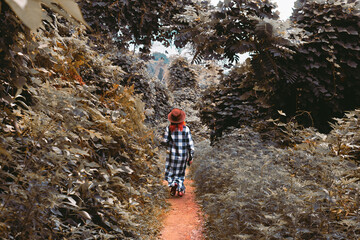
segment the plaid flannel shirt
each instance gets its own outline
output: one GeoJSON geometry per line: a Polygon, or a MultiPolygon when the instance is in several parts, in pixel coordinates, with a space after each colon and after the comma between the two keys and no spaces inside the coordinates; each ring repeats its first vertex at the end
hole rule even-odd
{"type": "Polygon", "coordinates": [[[185,187],[183,183],[185,179],[186,161],[193,156],[194,152],[194,144],[189,127],[184,126],[182,131],[176,130],[171,133],[171,138],[169,138],[169,127],[167,127],[165,132],[163,141],[167,144],[168,148],[165,167],[165,180],[169,182],[169,186],[173,186],[176,182],[178,186],[178,191],[184,191],[185,187]]]}

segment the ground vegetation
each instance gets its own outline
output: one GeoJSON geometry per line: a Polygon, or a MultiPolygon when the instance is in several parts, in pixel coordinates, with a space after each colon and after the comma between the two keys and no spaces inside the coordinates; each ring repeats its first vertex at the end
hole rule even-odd
{"type": "MultiPolygon", "coordinates": [[[[83,26],[68,24],[66,18],[49,11],[50,19],[43,21],[44,27],[32,33],[22,24],[4,1],[1,1],[1,12],[2,16],[0,50],[1,63],[0,130],[1,134],[0,147],[0,209],[0,237],[6,239],[156,239],[160,226],[157,217],[166,206],[158,163],[158,158],[153,146],[153,131],[144,125],[145,115],[145,105],[134,86],[122,83],[127,79],[129,69],[112,63],[116,53],[105,55],[93,50],[92,43],[88,37],[83,26]]],[[[127,65],[131,69],[132,64],[137,65],[129,60],[127,65]]]]}
{"type": "Polygon", "coordinates": [[[101,1],[79,1],[79,7],[73,0],[0,0],[0,164],[0,238],[9,239],[157,239],[160,225],[158,216],[166,206],[161,164],[157,155],[161,128],[168,124],[166,116],[174,106],[186,111],[196,145],[193,174],[207,222],[207,236],[212,239],[359,239],[359,110],[353,110],[359,107],[359,0],[320,1],[297,1],[291,22],[279,22],[274,4],[269,1],[247,0],[224,1],[214,8],[205,1],[101,1]],[[196,67],[183,58],[175,58],[167,72],[167,85],[146,73],[146,61],[152,40],[159,40],[168,46],[172,39],[177,47],[193,45],[195,63],[205,63],[205,67],[196,67]],[[204,61],[211,59],[237,61],[239,54],[250,52],[250,58],[242,65],[229,64],[232,68],[230,72],[221,71],[204,61]],[[128,51],[130,44],[140,47],[141,55],[128,51]],[[205,76],[212,76],[211,84],[203,82],[205,76]],[[211,132],[209,141],[203,141],[207,136],[208,127],[211,132]],[[209,75],[204,73],[206,67],[213,70],[209,75]]]}
{"type": "Polygon", "coordinates": [[[359,239],[359,190],[360,186],[358,162],[359,145],[357,134],[358,130],[359,110],[347,114],[345,118],[339,118],[329,134],[322,134],[311,128],[307,129],[299,128],[293,125],[284,126],[280,124],[284,131],[292,142],[292,147],[282,148],[274,141],[264,141],[260,134],[250,127],[245,126],[226,131],[223,137],[210,146],[209,140],[197,144],[197,152],[192,171],[206,220],[207,237],[210,239],[359,239]]]}

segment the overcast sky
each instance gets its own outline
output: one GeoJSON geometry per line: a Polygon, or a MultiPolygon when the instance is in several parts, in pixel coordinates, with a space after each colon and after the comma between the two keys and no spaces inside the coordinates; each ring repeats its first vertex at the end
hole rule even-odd
{"type": "MultiPolygon", "coordinates": [[[[272,2],[277,3],[278,7],[277,9],[280,13],[280,17],[282,20],[286,20],[291,15],[293,6],[294,6],[294,1],[296,0],[269,0],[272,2]]],[[[216,4],[220,1],[218,0],[211,0],[211,3],[214,5],[218,5],[216,4]]]]}
{"type": "Polygon", "coordinates": [[[285,20],[289,18],[292,13],[292,9],[294,6],[294,4],[295,0],[273,0],[273,2],[277,3],[278,7],[278,11],[280,12],[280,18],[283,20],[285,20]]]}

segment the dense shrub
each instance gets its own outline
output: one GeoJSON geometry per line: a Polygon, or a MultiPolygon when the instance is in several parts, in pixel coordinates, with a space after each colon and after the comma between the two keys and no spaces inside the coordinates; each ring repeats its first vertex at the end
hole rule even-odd
{"type": "MultiPolygon", "coordinates": [[[[230,37],[226,38],[228,46],[223,53],[221,48],[211,48],[220,42],[217,38],[209,38],[208,42],[200,45],[204,51],[217,50],[231,60],[235,60],[236,53],[251,52],[249,68],[245,70],[233,72],[226,82],[235,81],[234,87],[223,82],[220,86],[207,93],[205,98],[224,98],[227,106],[240,106],[240,102],[248,101],[260,108],[268,108],[268,114],[277,115],[277,110],[282,110],[287,114],[282,120],[291,121],[296,121],[306,126],[312,126],[317,128],[322,132],[327,132],[332,129],[328,123],[334,117],[341,117],[345,111],[352,110],[360,105],[359,98],[359,69],[360,65],[359,50],[359,1],[347,1],[297,1],[291,23],[277,21],[275,17],[259,19],[239,15],[247,20],[257,19],[255,21],[244,21],[250,25],[244,31],[240,31],[241,27],[229,31],[223,26],[215,28],[217,30],[222,29],[226,33],[237,35],[236,40],[230,41],[230,37]],[[238,96],[232,100],[226,95],[232,92],[238,96]],[[209,50],[201,45],[209,46],[209,50]],[[243,79],[243,83],[238,79],[243,79]],[[225,85],[227,90],[223,90],[225,85]]],[[[221,113],[225,103],[216,99],[215,102],[206,105],[207,110],[203,113],[205,123],[218,134],[229,126],[238,126],[238,110],[221,113]],[[220,114],[220,120],[213,117],[220,114]],[[209,122],[212,117],[214,124],[209,122]],[[208,113],[210,109],[215,111],[208,113]]],[[[263,2],[264,9],[271,10],[271,6],[263,2]]],[[[236,11],[238,6],[233,4],[233,9],[229,6],[228,10],[236,11]]],[[[206,32],[213,35],[216,31],[207,30],[206,32]]],[[[250,1],[246,2],[242,6],[251,5],[250,1]]],[[[230,6],[237,1],[231,1],[230,6]]],[[[215,23],[209,22],[210,27],[215,23]]]]}
{"type": "Polygon", "coordinates": [[[163,82],[156,78],[150,76],[147,69],[146,63],[142,60],[135,56],[130,54],[119,54],[111,57],[113,64],[121,67],[125,72],[120,82],[121,85],[130,87],[134,86],[135,93],[141,95],[141,100],[145,103],[145,107],[147,110],[147,115],[146,122],[153,125],[158,122],[162,119],[166,119],[170,109],[171,100],[170,99],[170,94],[166,86],[163,82]]]}
{"type": "Polygon", "coordinates": [[[357,166],[334,155],[329,147],[329,143],[323,140],[327,136],[315,132],[310,129],[299,132],[298,136],[302,138],[302,142],[289,149],[280,149],[270,142],[263,142],[259,134],[248,127],[244,127],[229,132],[225,135],[211,147],[205,142],[198,144],[196,157],[194,163],[193,175],[206,219],[206,227],[209,239],[355,239],[359,238],[359,217],[358,213],[360,184],[358,180],[359,172],[357,166]]]}
{"type": "Polygon", "coordinates": [[[200,116],[203,123],[205,123],[212,130],[211,135],[211,140],[212,142],[221,137],[224,131],[230,127],[239,127],[242,125],[251,125],[255,119],[260,119],[266,115],[260,113],[261,109],[266,110],[267,106],[263,104],[255,104],[254,102],[258,99],[254,96],[262,94],[262,90],[254,88],[254,79],[251,75],[249,65],[244,65],[240,67],[233,68],[228,75],[223,78],[217,86],[212,86],[205,90],[202,95],[201,101],[199,101],[200,116]]]}
{"type": "Polygon", "coordinates": [[[350,159],[360,163],[360,126],[359,122],[360,118],[360,110],[359,109],[346,113],[344,118],[335,118],[335,123],[331,125],[333,129],[329,135],[331,142],[331,146],[333,150],[336,154],[341,156],[346,159],[350,159]]]}
{"type": "Polygon", "coordinates": [[[286,89],[292,97],[293,104],[284,102],[282,106],[278,106],[292,116],[297,115],[296,111],[307,111],[311,112],[315,125],[319,130],[328,132],[331,129],[327,123],[335,116],[341,117],[345,111],[352,110],[360,105],[360,81],[359,77],[360,67],[360,45],[358,40],[360,32],[360,1],[330,1],[321,3],[316,1],[298,1],[294,12],[292,16],[293,26],[303,29],[298,39],[303,43],[295,49],[296,53],[293,60],[288,62],[287,66],[295,65],[301,63],[292,74],[294,76],[291,84],[291,88],[286,89]]]}
{"type": "Polygon", "coordinates": [[[198,88],[197,79],[197,73],[191,68],[189,63],[188,62],[185,58],[180,57],[173,60],[170,65],[168,74],[167,79],[166,79],[169,90],[172,91],[187,88],[198,88]]]}
{"type": "Polygon", "coordinates": [[[191,7],[187,7],[185,11],[175,16],[179,22],[184,23],[178,29],[178,33],[175,37],[175,45],[178,47],[184,47],[190,42],[194,48],[195,55],[192,61],[199,62],[210,59],[222,59],[226,58],[232,61],[239,61],[239,54],[257,50],[259,42],[261,44],[256,37],[255,29],[257,24],[265,18],[277,19],[279,15],[274,11],[275,6],[271,1],[265,0],[235,0],[231,1],[219,1],[219,7],[215,8],[207,5],[207,1],[202,2],[201,8],[191,7]]]}
{"type": "Polygon", "coordinates": [[[127,73],[118,66],[112,64],[109,58],[91,50],[88,39],[81,28],[74,28],[71,35],[60,36],[55,24],[49,32],[40,30],[31,38],[25,33],[16,35],[12,42],[6,42],[5,50],[0,53],[12,57],[1,63],[8,67],[1,71],[3,77],[0,98],[0,209],[0,238],[9,239],[155,239],[160,226],[157,217],[165,203],[157,155],[152,148],[153,133],[144,125],[144,104],[135,92],[134,87],[121,86],[121,82],[127,73]]]}

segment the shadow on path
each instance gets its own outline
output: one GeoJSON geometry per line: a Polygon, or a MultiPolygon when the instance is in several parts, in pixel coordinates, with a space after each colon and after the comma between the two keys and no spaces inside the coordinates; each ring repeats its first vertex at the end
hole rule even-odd
{"type": "Polygon", "coordinates": [[[203,219],[202,221],[201,211],[198,205],[195,201],[195,197],[194,188],[192,185],[192,180],[185,178],[186,194],[182,197],[176,196],[171,198],[169,194],[168,202],[172,205],[170,207],[170,211],[166,213],[163,222],[163,230],[162,228],[160,239],[165,240],[203,240],[202,227],[203,219]]]}

